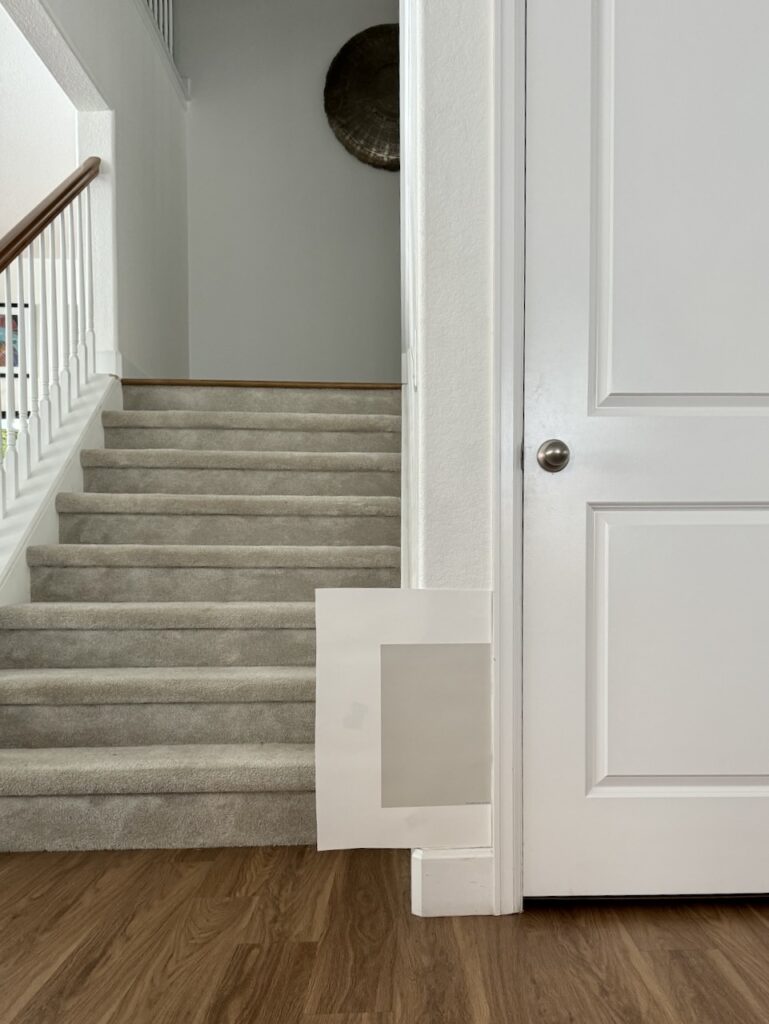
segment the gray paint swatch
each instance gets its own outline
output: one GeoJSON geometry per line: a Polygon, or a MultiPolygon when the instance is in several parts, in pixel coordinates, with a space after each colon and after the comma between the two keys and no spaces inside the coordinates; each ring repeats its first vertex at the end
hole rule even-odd
{"type": "Polygon", "coordinates": [[[382,807],[452,806],[490,802],[491,749],[490,744],[490,644],[407,644],[381,646],[382,807]]]}

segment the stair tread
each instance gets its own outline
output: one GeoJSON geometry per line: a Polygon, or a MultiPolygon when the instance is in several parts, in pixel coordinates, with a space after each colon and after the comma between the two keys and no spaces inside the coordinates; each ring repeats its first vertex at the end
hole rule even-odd
{"type": "Polygon", "coordinates": [[[238,411],[172,410],[123,410],[119,411],[105,411],[102,415],[103,425],[108,428],[214,430],[257,430],[343,433],[348,432],[370,432],[401,433],[401,416],[392,414],[372,413],[260,412],[238,411]]]}
{"type": "Polygon", "coordinates": [[[147,567],[232,568],[398,568],[400,564],[400,549],[395,546],[290,546],[191,545],[91,544],[57,544],[28,547],[27,560],[29,566],[147,567]]]}
{"type": "Polygon", "coordinates": [[[232,470],[295,470],[299,472],[358,472],[362,471],[399,472],[401,460],[399,453],[381,452],[222,451],[199,449],[86,449],[81,452],[81,465],[87,468],[166,468],[232,470]]]}
{"type": "Polygon", "coordinates": [[[337,496],[191,495],[130,493],[126,494],[63,492],[57,495],[56,508],[59,513],[82,514],[203,515],[230,515],[295,517],[312,516],[373,516],[396,517],[400,515],[400,499],[396,497],[368,496],[337,496]]]}
{"type": "Polygon", "coordinates": [[[117,603],[95,602],[49,602],[13,605],[0,607],[0,630],[37,630],[44,629],[67,630],[191,630],[311,629],[315,628],[315,602],[123,602],[117,603]]]}
{"type": "MultiPolygon", "coordinates": [[[[313,838],[315,655],[313,588],[318,585],[380,585],[397,580],[400,563],[400,394],[366,397],[297,391],[294,396],[217,394],[209,406],[193,387],[177,398],[166,389],[137,389],[131,409],[103,412],[106,446],[79,454],[91,492],[57,496],[62,543],[28,547],[35,602],[0,608],[0,719],[7,748],[0,748],[0,799],[15,832],[28,831],[35,848],[146,845],[158,840],[179,845],[236,841],[307,842],[313,838]],[[166,815],[165,793],[182,801],[206,801],[204,821],[187,811],[165,833],[154,820],[166,815]],[[92,821],[106,805],[105,825],[92,834],[92,821]],[[52,815],[46,831],[37,832],[40,815],[52,815]]],[[[13,834],[11,846],[24,849],[26,836],[13,834]]]]}
{"type": "Polygon", "coordinates": [[[90,794],[115,794],[307,791],[314,789],[314,748],[312,744],[200,744],[129,747],[20,748],[0,750],[0,797],[90,794]]]}
{"type": "Polygon", "coordinates": [[[313,702],[315,695],[315,668],[301,666],[257,666],[253,667],[189,667],[46,669],[0,669],[0,705],[49,705],[147,703],[155,704],[190,703],[313,702]]]}

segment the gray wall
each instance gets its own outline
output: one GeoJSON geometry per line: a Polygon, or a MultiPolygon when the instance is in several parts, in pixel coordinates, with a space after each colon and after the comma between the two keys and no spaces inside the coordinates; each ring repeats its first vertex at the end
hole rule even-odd
{"type": "MultiPolygon", "coordinates": [[[[43,40],[48,39],[47,16],[51,17],[66,42],[50,43],[49,58],[56,58],[61,76],[59,82],[79,109],[80,140],[88,156],[92,148],[84,142],[83,121],[91,111],[114,111],[114,166],[104,166],[105,178],[114,180],[116,207],[117,310],[119,346],[126,376],[185,377],[188,370],[187,322],[188,304],[185,101],[143,4],[119,0],[0,0],[3,4],[43,40]],[[72,94],[80,91],[83,72],[90,80],[89,95],[79,103],[72,94]],[[94,105],[92,94],[94,87],[102,99],[94,105]]],[[[101,294],[96,298],[98,323],[101,294]]]]}
{"type": "Polygon", "coordinates": [[[191,101],[188,118],[188,155],[190,302],[190,375],[205,378],[384,381],[400,380],[399,175],[369,168],[349,155],[334,138],[322,110],[325,73],[335,53],[350,36],[372,24],[398,21],[398,0],[176,0],[177,61],[183,74],[191,79],[191,101]]]}

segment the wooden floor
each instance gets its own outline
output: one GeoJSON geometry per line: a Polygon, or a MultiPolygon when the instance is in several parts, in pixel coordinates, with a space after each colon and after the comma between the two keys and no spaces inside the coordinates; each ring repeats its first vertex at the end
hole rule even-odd
{"type": "Polygon", "coordinates": [[[370,1024],[568,1022],[572,1024],[755,1024],[769,1022],[769,903],[763,900],[613,903],[535,904],[518,918],[419,920],[408,913],[408,854],[399,851],[321,854],[305,849],[165,852],[0,855],[0,1021],[63,1024],[228,1024],[236,1022],[370,1024]]]}

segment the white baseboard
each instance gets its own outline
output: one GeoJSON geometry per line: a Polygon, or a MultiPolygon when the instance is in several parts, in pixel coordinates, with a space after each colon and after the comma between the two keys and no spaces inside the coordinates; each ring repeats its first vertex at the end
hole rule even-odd
{"type": "Polygon", "coordinates": [[[412,893],[412,913],[417,916],[428,917],[494,915],[494,869],[493,852],[491,848],[475,849],[413,850],[411,859],[412,893]]]}
{"type": "Polygon", "coordinates": [[[122,395],[120,382],[112,377],[97,377],[87,387],[64,425],[25,485],[20,497],[11,507],[0,529],[0,606],[30,601],[30,580],[25,551],[31,545],[58,543],[58,518],[55,507],[56,495],[61,491],[83,491],[83,477],[79,455],[83,448],[102,447],[105,441],[100,417],[103,409],[122,409],[122,395]]]}

